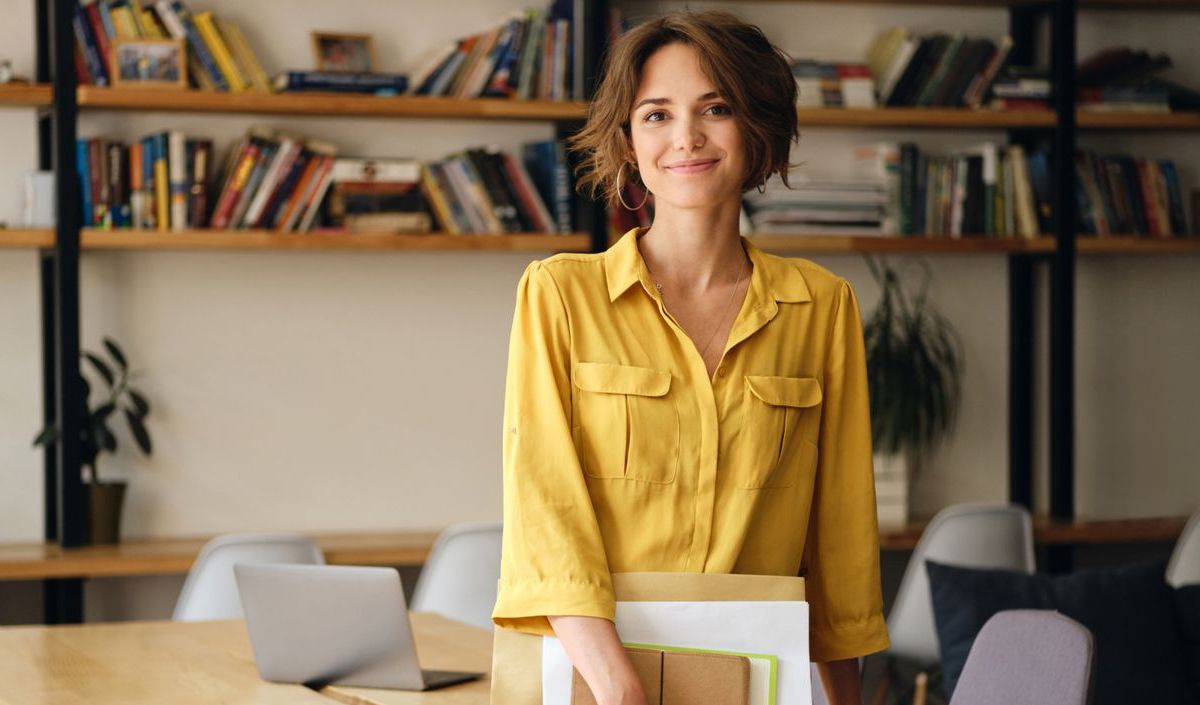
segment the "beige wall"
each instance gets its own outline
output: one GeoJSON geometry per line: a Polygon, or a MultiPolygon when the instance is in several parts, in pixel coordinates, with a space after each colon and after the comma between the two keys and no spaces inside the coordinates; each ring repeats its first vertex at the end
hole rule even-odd
{"type": "MultiPolygon", "coordinates": [[[[95,348],[102,334],[115,334],[144,373],[142,385],[156,408],[150,422],[156,446],[155,458],[146,461],[125,449],[101,469],[133,480],[125,528],[129,536],[167,536],[253,529],[337,530],[439,527],[455,521],[499,518],[499,430],[507,336],[515,283],[530,255],[401,253],[133,253],[85,254],[83,266],[83,342],[95,348]]],[[[1117,517],[1187,513],[1200,502],[1200,435],[1195,432],[1200,384],[1194,365],[1200,346],[1200,291],[1193,284],[1200,257],[1081,258],[1078,281],[1078,509],[1084,516],[1117,517]]],[[[964,405],[958,430],[918,486],[915,510],[926,514],[954,501],[1003,500],[1006,492],[1007,264],[1000,256],[931,256],[935,301],[960,330],[967,354],[964,405]]],[[[455,3],[452,13],[433,3],[363,0],[353,2],[192,0],[192,4],[239,20],[269,70],[310,66],[309,29],[375,32],[380,69],[409,70],[423,52],[453,37],[483,28],[517,5],[499,0],[455,3]]],[[[28,446],[40,418],[37,257],[30,251],[0,251],[0,541],[37,541],[41,531],[40,456],[28,446]]],[[[333,140],[347,154],[435,157],[470,144],[514,145],[552,135],[552,125],[538,124],[109,113],[84,116],[80,135],[130,139],[166,126],[217,139],[221,148],[252,124],[270,124],[333,140]]],[[[1004,11],[739,2],[736,8],[794,54],[847,60],[861,57],[874,32],[894,24],[998,36],[1008,29],[1004,11]]],[[[1200,86],[1197,15],[1168,14],[1142,22],[1118,14],[1087,17],[1080,49],[1121,41],[1126,28],[1136,32],[1130,40],[1173,53],[1176,77],[1200,86]]],[[[851,145],[878,139],[914,139],[924,148],[945,151],[1004,135],[998,132],[854,131],[807,128],[794,156],[812,175],[844,175],[851,145]]],[[[0,220],[19,219],[21,175],[36,164],[34,119],[30,110],[0,110],[0,220]]],[[[1088,138],[1086,142],[1176,158],[1186,185],[1200,187],[1200,156],[1194,134],[1088,138]]],[[[0,44],[22,72],[32,68],[31,2],[8,0],[11,22],[0,28],[0,44]]],[[[860,258],[841,256],[817,260],[851,279],[867,312],[878,296],[860,258]]]]}

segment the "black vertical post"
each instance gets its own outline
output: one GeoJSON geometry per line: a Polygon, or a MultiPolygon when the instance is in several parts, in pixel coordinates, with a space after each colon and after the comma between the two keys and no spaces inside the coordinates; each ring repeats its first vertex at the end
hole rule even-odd
{"type": "MultiPolygon", "coordinates": [[[[1033,276],[1034,258],[1023,254],[1009,254],[1008,259],[1009,366],[1008,407],[1008,494],[1009,502],[1033,509],[1033,376],[1034,345],[1033,326],[1033,276]]],[[[1008,60],[1015,65],[1031,65],[1035,62],[1034,47],[1036,23],[1039,16],[1038,8],[1018,5],[1009,8],[1009,35],[1013,41],[1008,60]]],[[[1008,136],[1009,144],[1021,144],[1028,151],[1033,143],[1032,135],[1026,131],[1010,130],[1008,136]]]]}
{"type": "MultiPolygon", "coordinates": [[[[43,391],[43,424],[48,425],[56,422],[56,389],[54,371],[54,352],[57,346],[54,334],[54,259],[51,252],[42,251],[39,272],[40,279],[43,391]]],[[[48,444],[44,451],[44,538],[48,541],[57,541],[57,448],[48,444]]],[[[49,18],[50,7],[44,2],[35,2],[35,81],[40,84],[48,84],[51,79],[50,63],[49,18]]],[[[38,112],[38,169],[46,171],[53,169],[52,124],[50,112],[38,112]]]]}
{"type": "MultiPolygon", "coordinates": [[[[1076,237],[1078,217],[1075,204],[1075,158],[1076,136],[1075,104],[1076,0],[1058,0],[1054,5],[1052,36],[1052,71],[1057,122],[1055,129],[1052,179],[1053,219],[1056,240],[1051,281],[1050,342],[1050,515],[1053,520],[1071,521],[1075,515],[1074,450],[1074,301],[1076,237]]],[[[1057,547],[1049,552],[1050,571],[1055,572],[1069,570],[1072,562],[1071,547],[1057,547]]]]}
{"type": "MultiPolygon", "coordinates": [[[[585,15],[577,19],[583,22],[585,37],[582,55],[585,90],[583,94],[590,101],[602,76],[604,56],[608,46],[608,18],[610,3],[606,0],[585,0],[581,4],[585,15]]],[[[608,246],[607,206],[602,200],[594,200],[577,194],[573,201],[576,207],[575,227],[590,233],[590,252],[603,252],[608,246]]],[[[582,127],[582,122],[557,123],[556,138],[562,141],[582,127]]],[[[571,183],[575,183],[574,170],[578,160],[573,157],[569,159],[572,176],[571,183]]]]}

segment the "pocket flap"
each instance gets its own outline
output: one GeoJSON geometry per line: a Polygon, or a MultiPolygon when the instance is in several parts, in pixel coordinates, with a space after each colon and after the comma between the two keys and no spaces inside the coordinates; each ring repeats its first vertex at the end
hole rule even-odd
{"type": "Polygon", "coordinates": [[[657,397],[665,395],[669,390],[671,379],[670,373],[653,369],[607,363],[579,362],[574,365],[573,381],[576,386],[584,391],[657,397]]]}
{"type": "Polygon", "coordinates": [[[754,395],[765,403],[776,406],[809,407],[819,404],[822,399],[822,392],[819,380],[812,378],[753,376],[747,375],[745,379],[748,387],[754,395]]]}

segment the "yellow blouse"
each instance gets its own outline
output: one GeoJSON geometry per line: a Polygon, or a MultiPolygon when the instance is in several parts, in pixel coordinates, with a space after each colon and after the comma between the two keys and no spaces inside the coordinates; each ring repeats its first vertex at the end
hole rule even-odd
{"type": "Polygon", "coordinates": [[[840,660],[889,647],[882,607],[867,384],[861,320],[855,295],[847,282],[811,262],[768,255],[742,239],[754,267],[745,300],[735,320],[717,372],[711,379],[694,344],[666,311],[637,248],[637,228],[602,254],[562,254],[529,264],[519,284],[510,345],[504,416],[504,528],[501,578],[493,618],[496,626],[552,635],[546,614],[615,618],[610,572],[673,571],[805,576],[810,607],[810,649],[812,661],[840,660]]]}

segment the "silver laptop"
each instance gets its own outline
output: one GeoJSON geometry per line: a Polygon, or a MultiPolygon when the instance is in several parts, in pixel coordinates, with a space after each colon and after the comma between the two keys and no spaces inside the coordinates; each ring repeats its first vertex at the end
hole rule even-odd
{"type": "Polygon", "coordinates": [[[314,565],[240,564],[233,567],[259,674],[265,680],[320,686],[332,684],[389,689],[428,690],[477,679],[482,673],[421,670],[398,572],[390,568],[314,565]]]}

